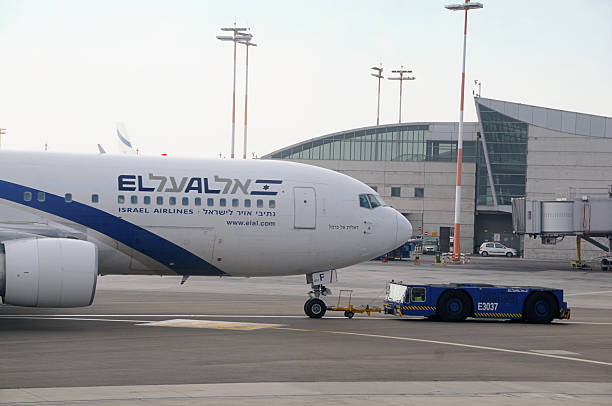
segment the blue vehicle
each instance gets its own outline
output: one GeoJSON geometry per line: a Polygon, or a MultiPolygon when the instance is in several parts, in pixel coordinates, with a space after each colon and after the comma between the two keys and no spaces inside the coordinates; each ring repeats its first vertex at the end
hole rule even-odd
{"type": "Polygon", "coordinates": [[[414,250],[414,243],[408,242],[403,245],[374,259],[377,260],[395,260],[410,259],[410,252],[414,250]]]}
{"type": "Polygon", "coordinates": [[[485,284],[452,284],[412,285],[394,282],[390,282],[387,286],[387,293],[384,305],[384,314],[419,316],[435,318],[445,321],[462,321],[469,317],[483,319],[509,319],[522,320],[534,323],[550,323],[554,318],[565,319],[570,319],[570,311],[563,299],[563,290],[535,287],[522,287],[500,286],[485,284]]]}

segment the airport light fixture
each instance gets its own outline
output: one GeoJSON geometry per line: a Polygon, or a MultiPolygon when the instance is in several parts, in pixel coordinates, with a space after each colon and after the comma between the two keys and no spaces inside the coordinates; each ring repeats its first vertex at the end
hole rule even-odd
{"type": "Polygon", "coordinates": [[[238,43],[245,45],[246,51],[246,66],[245,89],[245,99],[244,106],[245,110],[244,115],[244,129],[243,150],[243,159],[246,159],[247,153],[247,113],[248,91],[248,78],[249,56],[249,46],[257,46],[257,44],[251,42],[252,36],[245,40],[239,40],[238,43]]]}
{"type": "MultiPolygon", "coordinates": [[[[445,8],[454,11],[464,11],[464,27],[463,52],[461,82],[460,109],[460,118],[458,132],[457,163],[455,203],[453,247],[453,261],[460,261],[460,222],[461,200],[461,186],[463,137],[463,124],[464,102],[465,75],[466,53],[467,27],[468,10],[478,9],[483,7],[482,3],[474,2],[470,3],[470,0],[466,0],[465,3],[458,4],[446,5],[445,8]]],[[[494,184],[489,186],[493,188],[494,184]]]]}
{"type": "Polygon", "coordinates": [[[377,118],[376,125],[379,126],[379,120],[380,100],[380,89],[381,79],[385,78],[382,75],[383,70],[382,65],[382,63],[380,67],[372,67],[371,70],[373,70],[377,73],[371,73],[371,76],[378,78],[378,89],[377,108],[377,118]]]}
{"type": "Polygon", "coordinates": [[[246,32],[249,28],[237,28],[235,22],[233,27],[227,27],[221,28],[221,31],[231,31],[233,35],[229,36],[216,36],[217,39],[223,41],[231,41],[234,43],[233,62],[233,89],[232,112],[232,128],[231,151],[231,158],[233,159],[235,155],[235,105],[236,83],[236,48],[237,42],[242,41],[246,41],[251,39],[252,35],[246,32]]]}
{"type": "Polygon", "coordinates": [[[404,80],[415,80],[415,77],[407,77],[409,76],[404,77],[405,74],[412,73],[412,71],[410,70],[404,70],[402,65],[399,70],[392,70],[392,73],[399,74],[399,77],[389,77],[388,80],[398,80],[399,82],[399,122],[401,125],[402,101],[402,85],[404,80]]]}

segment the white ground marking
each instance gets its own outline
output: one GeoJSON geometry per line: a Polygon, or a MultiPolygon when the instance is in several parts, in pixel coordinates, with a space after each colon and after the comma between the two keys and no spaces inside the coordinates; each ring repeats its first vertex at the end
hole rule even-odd
{"type": "Polygon", "coordinates": [[[119,319],[99,318],[99,316],[93,317],[79,317],[57,316],[30,316],[14,315],[6,316],[2,315],[0,319],[21,319],[44,320],[65,320],[88,321],[93,321],[116,322],[146,323],[151,320],[119,319]]]}
{"type": "Polygon", "coordinates": [[[196,328],[232,330],[246,331],[276,327],[280,327],[283,325],[277,324],[256,323],[238,322],[234,322],[211,320],[181,319],[171,319],[169,320],[158,321],[136,324],[140,326],[165,327],[196,328]]]}
{"type": "MultiPolygon", "coordinates": [[[[56,318],[61,319],[90,320],[96,320],[101,317],[155,317],[192,318],[211,317],[218,318],[275,318],[298,319],[307,319],[306,315],[234,315],[212,314],[56,314],[52,315],[48,314],[44,315],[38,314],[16,314],[14,315],[0,315],[0,318],[15,318],[52,319],[56,318]]],[[[595,325],[612,325],[612,322],[592,322],[570,321],[558,321],[553,321],[554,324],[572,324],[595,325]]],[[[362,320],[392,320],[395,318],[380,316],[375,314],[372,316],[356,316],[351,321],[362,320]]],[[[131,320],[119,319],[115,320],[99,319],[99,321],[128,321],[141,322],[145,323],[152,320],[131,320]]],[[[423,316],[402,316],[402,319],[407,320],[411,319],[418,320],[424,320],[423,316]]],[[[325,319],[347,319],[343,316],[325,316],[325,319]]],[[[491,320],[483,319],[476,319],[479,321],[486,322],[491,320]]]]}
{"type": "Polygon", "coordinates": [[[435,344],[476,349],[500,352],[535,356],[567,360],[572,361],[586,363],[609,366],[612,366],[612,363],[608,362],[599,361],[565,356],[539,353],[534,352],[508,349],[459,343],[424,339],[404,337],[350,332],[323,330],[306,329],[283,327],[279,327],[278,330],[298,331],[309,332],[357,336],[373,338],[377,338],[433,344],[435,344]]]}
{"type": "MultiPolygon", "coordinates": [[[[38,318],[67,317],[170,317],[185,318],[208,317],[231,318],[293,318],[304,319],[308,317],[304,315],[235,315],[213,314],[15,314],[13,315],[0,315],[0,318],[7,318],[34,317],[38,318]]],[[[326,316],[325,319],[344,319],[344,316],[326,316]]],[[[363,316],[359,319],[365,319],[363,316]]]]}
{"type": "Polygon", "coordinates": [[[539,353],[543,354],[558,355],[580,355],[580,353],[573,352],[564,350],[531,350],[529,351],[539,353]]]}
{"type": "Polygon", "coordinates": [[[90,405],[115,404],[140,406],[144,404],[219,405],[280,406],[295,405],[331,404],[370,405],[376,404],[397,405],[415,404],[442,405],[489,405],[494,404],[518,406],[544,405],[609,404],[612,396],[612,384],[600,382],[537,382],[482,381],[470,382],[461,381],[375,382],[282,382],[203,384],[150,385],[80,387],[0,389],[0,405],[17,404],[42,405],[90,405]]]}
{"type": "Polygon", "coordinates": [[[603,294],[612,293],[612,290],[607,290],[609,291],[602,291],[584,292],[568,294],[563,295],[565,296],[575,296],[586,295],[603,294]]]}

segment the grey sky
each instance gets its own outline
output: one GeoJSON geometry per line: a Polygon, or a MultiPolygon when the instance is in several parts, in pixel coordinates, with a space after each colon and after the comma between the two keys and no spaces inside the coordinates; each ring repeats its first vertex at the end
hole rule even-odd
{"type": "MultiPolygon", "coordinates": [[[[335,131],[376,124],[376,79],[369,76],[369,67],[382,62],[386,73],[402,65],[412,69],[417,80],[404,84],[403,121],[457,121],[463,20],[460,13],[444,10],[443,5],[453,1],[258,1],[30,1],[0,0],[0,127],[7,129],[2,148],[39,151],[47,142],[51,151],[96,152],[96,142],[113,151],[117,149],[114,133],[115,121],[124,122],[132,139],[145,154],[212,157],[230,153],[232,46],[215,39],[220,27],[236,23],[250,27],[259,46],[250,52],[249,103],[249,151],[260,155],[296,142],[335,131]]],[[[526,2],[483,0],[484,9],[469,13],[466,120],[476,120],[472,98],[473,78],[483,81],[482,96],[612,117],[612,0],[546,0],[526,2]]],[[[381,123],[396,122],[398,114],[398,82],[385,81],[382,88],[381,123]]],[[[242,151],[244,47],[239,48],[237,108],[237,151],[242,151]]]]}

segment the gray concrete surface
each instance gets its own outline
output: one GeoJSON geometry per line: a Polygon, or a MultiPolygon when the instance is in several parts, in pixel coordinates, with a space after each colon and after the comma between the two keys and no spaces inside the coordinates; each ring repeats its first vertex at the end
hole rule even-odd
{"type": "Polygon", "coordinates": [[[567,263],[500,258],[478,258],[470,265],[431,265],[427,256],[424,264],[369,262],[339,271],[340,282],[331,289],[350,288],[355,290],[354,304],[381,304],[385,283],[389,279],[431,283],[457,281],[550,286],[565,289],[573,319],[542,326],[503,321],[469,321],[462,323],[444,323],[415,318],[398,319],[384,315],[358,316],[349,321],[339,313],[330,313],[322,320],[307,319],[301,312],[307,289],[303,276],[259,279],[192,278],[181,287],[178,278],[106,276],[100,279],[94,306],[76,309],[34,309],[0,306],[0,404],[34,403],[39,404],[134,404],[143,398],[135,395],[143,391],[153,394],[148,404],[304,404],[308,403],[367,404],[383,401],[388,404],[413,404],[427,397],[434,404],[464,404],[491,401],[501,404],[556,402],[570,404],[578,400],[595,404],[612,403],[612,273],[569,271],[567,263]],[[190,395],[198,386],[186,389],[175,385],[206,385],[213,392],[238,385],[220,395],[190,395]],[[231,330],[219,322],[263,323],[262,329],[231,330]],[[159,327],[144,324],[185,318],[192,327],[159,327]],[[279,389],[276,395],[258,393],[266,384],[279,389]],[[527,381],[514,395],[504,387],[527,381]],[[93,395],[103,386],[111,398],[93,395]],[[315,392],[293,393],[297,387],[315,392]],[[166,389],[181,396],[165,397],[166,389]],[[49,393],[67,396],[57,401],[49,393]],[[323,383],[338,382],[321,390],[323,383]]]}

